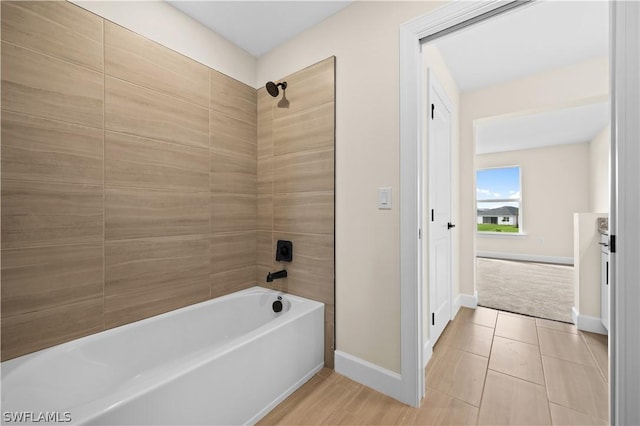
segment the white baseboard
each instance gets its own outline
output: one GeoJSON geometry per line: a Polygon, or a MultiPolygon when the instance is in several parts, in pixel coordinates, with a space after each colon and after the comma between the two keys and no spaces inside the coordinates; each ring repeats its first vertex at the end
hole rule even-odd
{"type": "Polygon", "coordinates": [[[453,316],[452,320],[454,319],[461,306],[462,307],[467,307],[472,309],[476,309],[478,304],[478,296],[476,290],[473,295],[459,294],[456,298],[454,303],[453,312],[453,316]]]}
{"type": "Polygon", "coordinates": [[[432,355],[432,345],[430,340],[428,340],[424,343],[423,350],[423,365],[426,369],[427,364],[429,361],[432,355]]]}
{"type": "Polygon", "coordinates": [[[479,251],[475,253],[477,257],[512,260],[523,261],[547,263],[569,265],[574,265],[574,261],[573,257],[561,257],[553,256],[535,255],[523,254],[509,253],[495,252],[479,251]]]}
{"type": "Polygon", "coordinates": [[[362,359],[338,350],[335,350],[335,371],[355,381],[378,391],[393,398],[401,401],[402,391],[401,375],[395,372],[386,369],[362,359]]]}
{"type": "Polygon", "coordinates": [[[586,331],[599,334],[608,335],[608,331],[604,326],[600,318],[583,315],[579,314],[575,307],[572,307],[572,318],[577,328],[582,331],[586,331]]]}

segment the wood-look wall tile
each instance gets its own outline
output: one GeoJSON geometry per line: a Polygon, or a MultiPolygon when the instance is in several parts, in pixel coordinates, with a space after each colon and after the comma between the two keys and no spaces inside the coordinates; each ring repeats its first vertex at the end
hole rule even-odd
{"type": "Polygon", "coordinates": [[[193,278],[182,284],[169,283],[156,287],[152,293],[145,290],[115,295],[104,298],[105,320],[105,328],[111,328],[154,316],[207,300],[210,294],[209,276],[193,278]]]}
{"type": "Polygon", "coordinates": [[[209,233],[209,192],[181,192],[146,189],[122,188],[105,188],[105,239],[110,240],[170,236],[179,235],[203,235],[209,233]]]}
{"type": "Polygon", "coordinates": [[[309,109],[296,114],[290,114],[274,120],[273,136],[274,144],[273,149],[275,155],[281,155],[296,152],[312,150],[333,149],[335,140],[334,131],[335,126],[334,121],[334,103],[327,103],[315,108],[309,109]]]}
{"type": "Polygon", "coordinates": [[[292,271],[287,278],[282,280],[286,286],[289,293],[321,302],[333,308],[334,302],[334,289],[333,278],[329,278],[304,271],[292,271]]]}
{"type": "Polygon", "coordinates": [[[310,109],[335,100],[335,57],[330,57],[284,78],[278,81],[287,81],[286,96],[290,103],[289,108],[274,108],[274,118],[286,117],[304,110],[310,109]]]}
{"type": "Polygon", "coordinates": [[[256,269],[254,265],[246,268],[228,271],[217,274],[211,275],[211,298],[219,297],[255,286],[256,269]]]}
{"type": "Polygon", "coordinates": [[[212,151],[232,155],[241,155],[255,160],[256,156],[256,126],[254,125],[232,117],[220,112],[212,110],[210,113],[210,146],[212,151]]]}
{"type": "Polygon", "coordinates": [[[211,171],[210,176],[211,181],[210,188],[213,193],[231,193],[256,194],[256,180],[257,168],[255,158],[250,158],[242,156],[230,155],[214,152],[212,152],[210,162],[211,171]]]}
{"type": "Polygon", "coordinates": [[[209,191],[209,167],[208,150],[117,133],[106,131],[105,136],[105,153],[106,185],[112,185],[130,187],[167,189],[191,191],[209,191]]]}
{"type": "Polygon", "coordinates": [[[103,67],[102,18],[66,1],[2,1],[2,40],[28,48],[75,64],[102,71],[103,67]]]}
{"type": "Polygon", "coordinates": [[[257,154],[258,158],[265,157],[269,157],[273,155],[273,108],[276,102],[267,92],[265,88],[262,88],[257,91],[257,108],[258,112],[257,121],[257,154]]]}
{"type": "Polygon", "coordinates": [[[105,246],[105,297],[122,294],[143,291],[154,293],[156,289],[166,286],[178,286],[192,282],[198,282],[209,275],[209,238],[205,235],[148,238],[116,241],[106,241],[105,246]]]}
{"type": "Polygon", "coordinates": [[[2,41],[2,109],[100,128],[103,123],[103,95],[104,79],[101,73],[19,47],[2,41]]]}
{"type": "Polygon", "coordinates": [[[334,333],[335,327],[333,323],[325,322],[325,340],[324,355],[325,367],[333,369],[334,367],[334,358],[335,344],[334,333]]]}
{"type": "Polygon", "coordinates": [[[321,191],[334,191],[334,149],[329,150],[315,151],[308,151],[290,154],[274,157],[273,184],[274,193],[308,192],[321,191]]]}
{"type": "Polygon", "coordinates": [[[334,239],[333,234],[328,235],[310,234],[296,234],[290,233],[274,232],[273,237],[273,241],[282,240],[287,240],[292,241],[293,245],[294,253],[292,262],[279,264],[284,267],[293,272],[306,272],[323,276],[329,278],[334,278],[334,239]]]}
{"type": "Polygon", "coordinates": [[[209,70],[206,66],[170,49],[109,21],[105,21],[105,73],[109,75],[195,103],[207,108],[209,107],[209,70]]]}
{"type": "Polygon", "coordinates": [[[335,304],[328,304],[330,305],[325,305],[325,322],[329,322],[330,323],[335,324],[335,304]]]}
{"type": "Polygon", "coordinates": [[[256,262],[256,231],[249,231],[247,232],[217,233],[211,234],[211,247],[210,270],[211,274],[216,274],[231,270],[245,268],[255,266],[256,262]]]}
{"type": "Polygon", "coordinates": [[[102,296],[85,301],[57,306],[53,308],[13,316],[2,319],[2,346],[1,351],[2,361],[62,343],[101,331],[103,327],[103,317],[102,313],[103,301],[102,296]]]}
{"type": "Polygon", "coordinates": [[[51,308],[60,305],[77,302],[103,296],[103,251],[102,244],[73,245],[1,250],[2,275],[1,300],[3,318],[15,315],[51,308]]]}
{"type": "Polygon", "coordinates": [[[207,109],[171,96],[133,84],[107,76],[105,80],[105,111],[104,124],[106,129],[118,132],[207,149],[209,145],[209,113],[207,109]]]}
{"type": "Polygon", "coordinates": [[[210,108],[216,111],[246,122],[255,126],[257,118],[257,97],[255,89],[215,70],[211,70],[210,75],[210,108]]]}
{"type": "Polygon", "coordinates": [[[269,267],[261,265],[257,265],[256,268],[256,277],[255,275],[256,285],[258,285],[267,288],[274,288],[273,283],[268,283],[266,282],[266,278],[268,273],[273,271],[273,269],[269,267]]]}
{"type": "Polygon", "coordinates": [[[257,195],[257,224],[256,228],[259,230],[271,232],[273,227],[273,198],[271,194],[266,195],[257,195]]]}
{"type": "Polygon", "coordinates": [[[2,180],[2,243],[4,249],[51,245],[96,242],[102,241],[103,233],[103,186],[57,183],[2,180]]]}
{"type": "Polygon", "coordinates": [[[257,193],[261,195],[270,195],[274,192],[273,183],[273,169],[274,157],[264,157],[257,160],[257,193]]]}
{"type": "Polygon", "coordinates": [[[274,242],[271,230],[267,231],[258,231],[256,238],[256,251],[257,249],[256,258],[256,264],[259,265],[264,266],[271,269],[274,268],[275,260],[275,255],[276,251],[274,242]]]}
{"type": "Polygon", "coordinates": [[[301,233],[312,234],[327,234],[332,235],[334,231],[334,196],[333,192],[313,192],[311,193],[302,193],[278,194],[274,195],[274,231],[279,232],[301,233]]]}
{"type": "Polygon", "coordinates": [[[103,130],[21,114],[2,111],[2,179],[8,179],[95,184],[103,184],[103,130]]]}
{"type": "Polygon", "coordinates": [[[214,194],[211,195],[211,232],[221,232],[248,231],[256,229],[256,214],[257,200],[255,195],[239,194],[214,194]]]}

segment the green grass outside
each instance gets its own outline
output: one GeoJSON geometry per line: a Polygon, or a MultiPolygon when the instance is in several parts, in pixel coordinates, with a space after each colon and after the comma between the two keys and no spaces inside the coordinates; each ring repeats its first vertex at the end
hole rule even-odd
{"type": "Polygon", "coordinates": [[[506,225],[484,224],[477,224],[477,231],[482,232],[501,232],[518,233],[520,229],[516,226],[506,225]]]}

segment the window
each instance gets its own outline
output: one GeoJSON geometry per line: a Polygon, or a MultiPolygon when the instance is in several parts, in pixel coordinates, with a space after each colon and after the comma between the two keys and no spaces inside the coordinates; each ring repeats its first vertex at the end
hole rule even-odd
{"type": "Polygon", "coordinates": [[[477,221],[477,232],[483,232],[520,233],[522,228],[521,203],[521,171],[519,166],[495,168],[477,170],[476,177],[477,221]]]}

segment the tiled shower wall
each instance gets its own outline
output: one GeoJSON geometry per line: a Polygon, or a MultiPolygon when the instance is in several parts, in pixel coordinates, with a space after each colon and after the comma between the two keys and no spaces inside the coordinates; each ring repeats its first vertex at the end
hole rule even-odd
{"type": "Polygon", "coordinates": [[[334,206],[335,87],[335,58],[332,57],[282,79],[287,82],[286,97],[290,103],[289,108],[277,107],[282,95],[274,99],[262,88],[258,90],[258,154],[257,280],[260,284],[325,303],[325,364],[333,368],[334,328],[334,206]],[[278,239],[293,241],[293,260],[290,264],[275,262],[275,244],[278,239]],[[265,279],[268,271],[288,269],[288,278],[266,284],[265,279]]]}
{"type": "Polygon", "coordinates": [[[2,2],[2,303],[2,356],[3,360],[251,286],[256,283],[256,90],[66,2],[2,2]]]}

